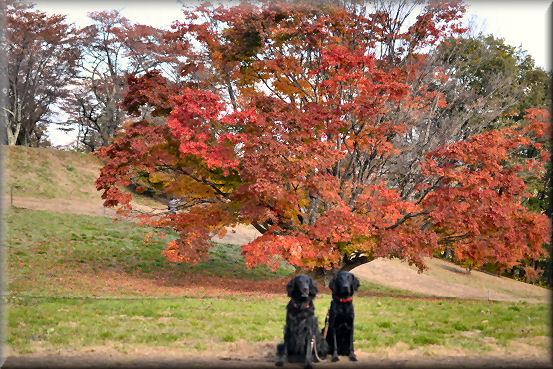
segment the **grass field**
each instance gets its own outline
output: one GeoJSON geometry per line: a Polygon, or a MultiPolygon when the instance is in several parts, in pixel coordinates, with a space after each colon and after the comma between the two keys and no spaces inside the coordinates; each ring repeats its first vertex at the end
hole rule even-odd
{"type": "MultiPolygon", "coordinates": [[[[196,265],[167,263],[161,253],[166,241],[177,237],[172,232],[145,227],[122,221],[113,221],[109,218],[72,214],[67,214],[14,208],[7,220],[8,236],[8,268],[10,275],[10,291],[14,293],[80,296],[89,295],[90,290],[74,290],[72,285],[65,285],[62,278],[72,275],[87,275],[107,271],[116,271],[145,278],[154,278],[163,273],[181,278],[200,273],[226,278],[237,277],[248,280],[267,280],[286,276],[292,272],[293,268],[284,265],[274,272],[263,266],[253,269],[246,269],[240,254],[240,247],[229,245],[217,245],[211,249],[210,260],[196,265]],[[160,237],[153,235],[147,245],[144,241],[150,233],[160,232],[160,237]]],[[[118,291],[116,296],[127,295],[118,291]]]]}
{"type": "MultiPolygon", "coordinates": [[[[19,209],[14,208],[6,219],[7,229],[9,287],[8,310],[9,314],[7,342],[17,354],[41,351],[62,352],[108,346],[122,353],[130,352],[137,347],[169,347],[180,352],[204,353],[216,347],[224,348],[237,343],[271,346],[282,339],[286,300],[283,285],[293,269],[283,264],[275,273],[263,267],[250,270],[245,268],[237,246],[217,245],[212,249],[210,261],[193,266],[166,263],[160,253],[166,240],[175,236],[169,232],[163,232],[164,240],[154,235],[147,245],[142,241],[152,229],[139,227],[134,224],[105,218],[19,209]],[[237,286],[250,283],[253,293],[240,291],[237,286]],[[66,299],[59,296],[95,297],[88,299],[66,299]]],[[[421,354],[436,355],[446,352],[483,354],[536,352],[546,354],[549,343],[550,315],[546,304],[507,303],[445,299],[428,300],[357,296],[354,301],[356,311],[355,342],[358,351],[382,355],[413,350],[421,354]]],[[[330,295],[321,293],[315,301],[317,317],[322,324],[330,299],[330,295]]],[[[365,282],[361,289],[393,294],[404,292],[365,282]]]]}
{"type": "MultiPolygon", "coordinates": [[[[158,346],[169,347],[187,352],[208,350],[211,346],[240,341],[250,344],[268,342],[276,343],[281,337],[287,299],[282,296],[258,298],[236,296],[227,298],[195,298],[140,300],[106,300],[10,299],[9,332],[7,343],[22,354],[39,350],[63,351],[69,347],[74,350],[97,346],[118,346],[128,351],[134,345],[158,346]]],[[[471,301],[437,301],[403,300],[395,298],[369,298],[359,297],[355,299],[356,319],[355,345],[358,350],[371,353],[379,353],[398,345],[404,350],[418,349],[435,350],[437,345],[443,349],[480,354],[510,349],[525,344],[544,351],[548,348],[548,312],[545,305],[521,303],[486,303],[471,301]]],[[[329,295],[321,295],[316,301],[316,310],[320,323],[324,322],[325,309],[330,301],[329,295]]]]}

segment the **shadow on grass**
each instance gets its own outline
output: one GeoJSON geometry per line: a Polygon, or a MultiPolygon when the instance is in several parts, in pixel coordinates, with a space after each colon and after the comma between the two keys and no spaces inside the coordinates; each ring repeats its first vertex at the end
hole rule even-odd
{"type": "Polygon", "coordinates": [[[284,261],[275,272],[263,265],[250,269],[245,266],[240,246],[225,244],[213,244],[207,261],[192,265],[167,262],[162,253],[167,242],[177,238],[175,232],[139,226],[131,222],[117,221],[102,217],[13,208],[7,218],[8,232],[6,239],[8,247],[8,270],[11,276],[10,291],[41,291],[48,294],[55,294],[61,290],[70,290],[77,286],[83,289],[101,287],[89,284],[96,278],[96,284],[124,284],[126,279],[130,280],[128,289],[132,289],[131,283],[139,286],[141,280],[152,286],[166,287],[201,286],[225,288],[233,288],[239,290],[260,289],[265,283],[270,291],[284,291],[283,280],[295,269],[284,261]]]}

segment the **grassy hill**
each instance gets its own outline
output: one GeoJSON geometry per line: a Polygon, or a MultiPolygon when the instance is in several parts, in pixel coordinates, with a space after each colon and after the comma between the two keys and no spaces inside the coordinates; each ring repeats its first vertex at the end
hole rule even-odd
{"type": "Polygon", "coordinates": [[[99,194],[95,187],[94,182],[98,175],[101,165],[100,161],[92,155],[81,153],[40,148],[32,148],[17,146],[4,147],[6,157],[5,168],[5,192],[11,191],[9,187],[13,186],[14,194],[21,197],[54,198],[71,198],[81,200],[94,201],[99,199],[99,194]]]}
{"type": "MultiPolygon", "coordinates": [[[[99,174],[102,164],[98,158],[91,154],[57,150],[45,148],[33,148],[17,146],[4,146],[5,153],[4,176],[5,180],[4,187],[4,194],[9,196],[12,190],[14,198],[30,199],[42,199],[46,200],[61,199],[77,203],[94,204],[101,204],[101,193],[96,190],[95,181],[99,174]]],[[[163,208],[167,205],[144,196],[133,194],[134,203],[155,207],[163,208]]]]}

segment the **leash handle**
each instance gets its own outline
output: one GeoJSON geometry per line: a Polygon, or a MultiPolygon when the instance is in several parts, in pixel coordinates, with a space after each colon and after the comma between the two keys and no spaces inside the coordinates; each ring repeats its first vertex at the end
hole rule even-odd
{"type": "Polygon", "coordinates": [[[325,340],[328,332],[329,326],[329,321],[330,307],[327,313],[325,320],[325,326],[323,336],[323,337],[325,340]]]}
{"type": "Polygon", "coordinates": [[[315,336],[313,336],[311,341],[311,345],[313,349],[315,357],[320,361],[318,362],[325,361],[327,360],[325,359],[321,359],[319,356],[317,351],[316,340],[315,336]]]}

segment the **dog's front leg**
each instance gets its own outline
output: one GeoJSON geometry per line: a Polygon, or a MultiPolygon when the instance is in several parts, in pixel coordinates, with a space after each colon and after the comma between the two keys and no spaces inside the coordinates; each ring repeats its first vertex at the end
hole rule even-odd
{"type": "Polygon", "coordinates": [[[277,366],[282,366],[284,363],[284,359],[286,355],[286,343],[279,343],[281,344],[277,344],[277,354],[278,358],[275,364],[277,366]]]}
{"type": "Polygon", "coordinates": [[[306,340],[306,346],[305,363],[304,368],[307,369],[311,369],[312,367],[312,362],[313,342],[313,334],[308,334],[306,340]]]}
{"type": "Polygon", "coordinates": [[[332,349],[332,362],[336,362],[339,361],[337,350],[336,326],[336,322],[335,320],[336,316],[332,306],[333,302],[332,301],[329,316],[329,334],[331,335],[333,351],[332,349]]]}
{"type": "Polygon", "coordinates": [[[333,351],[332,362],[336,362],[340,360],[339,359],[337,351],[337,343],[336,332],[336,328],[337,327],[333,326],[332,337],[333,335],[333,351]]]}
{"type": "Polygon", "coordinates": [[[287,339],[288,341],[287,332],[286,326],[284,329],[284,343],[278,344],[277,345],[277,354],[278,358],[275,364],[277,366],[283,366],[285,357],[287,357],[287,348],[288,344],[287,339]]]}
{"type": "Polygon", "coordinates": [[[354,349],[353,337],[354,335],[354,330],[353,321],[352,324],[350,332],[349,343],[350,343],[349,348],[349,360],[352,361],[357,361],[356,354],[355,356],[354,349]]]}

